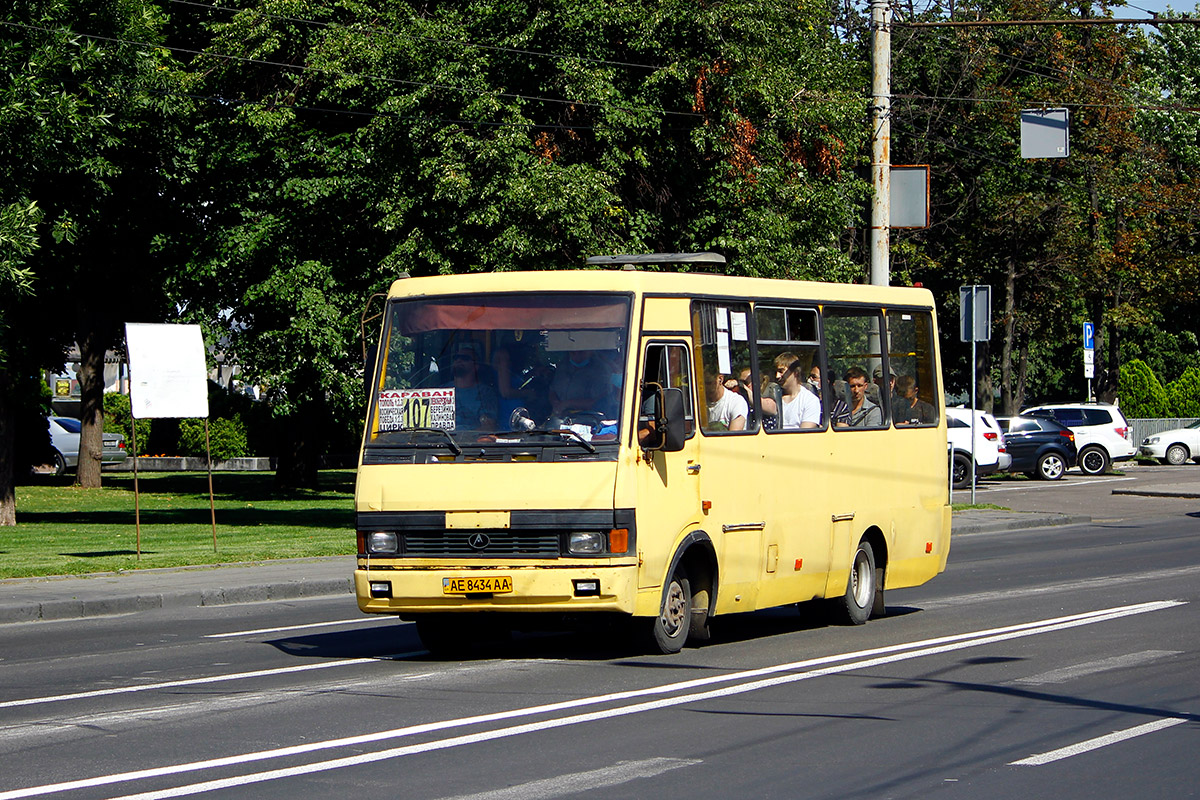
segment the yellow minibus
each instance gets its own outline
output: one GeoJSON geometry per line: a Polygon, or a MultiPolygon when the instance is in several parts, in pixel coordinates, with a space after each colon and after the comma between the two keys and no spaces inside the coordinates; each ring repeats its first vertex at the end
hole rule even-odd
{"type": "Polygon", "coordinates": [[[843,620],[856,625],[884,611],[883,590],[921,584],[945,569],[951,535],[945,427],[933,296],[924,289],[773,280],[686,272],[693,264],[724,263],[718,254],[611,255],[589,259],[592,269],[401,278],[390,287],[374,369],[355,495],[358,549],[355,589],[360,610],[412,620],[430,652],[451,654],[503,631],[554,621],[580,625],[616,619],[649,651],[671,653],[708,637],[712,618],[828,597],[843,620]]]}

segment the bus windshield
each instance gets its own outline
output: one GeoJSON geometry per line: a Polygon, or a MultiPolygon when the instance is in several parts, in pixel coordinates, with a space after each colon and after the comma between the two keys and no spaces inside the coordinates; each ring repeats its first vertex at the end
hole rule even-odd
{"type": "Polygon", "coordinates": [[[630,299],[624,295],[525,293],[521,294],[458,296],[392,300],[388,307],[369,443],[461,447],[481,441],[492,445],[571,442],[592,451],[594,444],[619,440],[630,310],[630,299]]]}

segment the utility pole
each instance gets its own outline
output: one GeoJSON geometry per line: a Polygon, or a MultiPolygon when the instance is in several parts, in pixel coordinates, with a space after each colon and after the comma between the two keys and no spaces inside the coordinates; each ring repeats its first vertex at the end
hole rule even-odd
{"type": "Polygon", "coordinates": [[[1096,25],[1142,24],[1146,25],[1179,24],[1200,25],[1199,18],[1161,18],[1157,16],[1147,19],[1085,18],[993,21],[985,20],[892,23],[892,12],[888,0],[870,0],[872,40],[872,153],[871,166],[873,191],[870,237],[870,284],[885,286],[890,284],[890,208],[891,30],[893,24],[911,28],[1096,25]]]}
{"type": "Polygon", "coordinates": [[[891,21],[892,13],[888,0],[870,0],[872,39],[872,155],[871,167],[873,190],[870,241],[871,252],[870,281],[872,285],[887,286],[890,282],[890,143],[891,96],[890,73],[891,51],[891,21]]]}

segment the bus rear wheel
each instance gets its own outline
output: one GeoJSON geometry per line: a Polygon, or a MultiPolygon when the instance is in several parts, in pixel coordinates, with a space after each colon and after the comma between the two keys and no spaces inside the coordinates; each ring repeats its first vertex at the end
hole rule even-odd
{"type": "Polygon", "coordinates": [[[873,549],[868,541],[862,540],[859,544],[852,560],[846,592],[834,605],[836,615],[842,622],[852,625],[860,625],[867,622],[874,606],[877,588],[876,583],[876,564],[873,549]]]}
{"type": "Polygon", "coordinates": [[[677,567],[671,575],[663,592],[658,616],[643,623],[646,629],[646,645],[650,651],[665,654],[672,654],[680,652],[688,637],[691,625],[692,597],[689,579],[682,567],[677,567]]]}

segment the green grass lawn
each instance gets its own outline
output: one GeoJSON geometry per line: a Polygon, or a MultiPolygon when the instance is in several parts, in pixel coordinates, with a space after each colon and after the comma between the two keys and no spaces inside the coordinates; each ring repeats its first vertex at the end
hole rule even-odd
{"type": "Polygon", "coordinates": [[[138,480],[141,529],[141,555],[139,560],[132,473],[103,473],[103,489],[81,489],[71,484],[72,477],[39,477],[17,488],[17,526],[0,529],[0,578],[72,574],[286,558],[354,554],[355,548],[353,501],[354,470],[322,471],[320,490],[276,491],[271,472],[217,472],[213,474],[217,547],[214,551],[207,473],[141,473],[138,480]]]}

